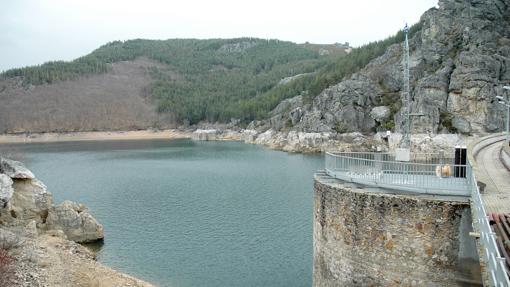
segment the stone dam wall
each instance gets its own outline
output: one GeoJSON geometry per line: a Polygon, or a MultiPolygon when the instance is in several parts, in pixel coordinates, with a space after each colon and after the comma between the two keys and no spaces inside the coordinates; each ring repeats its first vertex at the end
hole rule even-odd
{"type": "Polygon", "coordinates": [[[405,194],[374,188],[366,189],[331,178],[324,173],[316,173],[315,178],[314,191],[314,241],[313,286],[477,286],[480,281],[480,270],[475,242],[468,234],[472,229],[469,201],[463,197],[450,198],[405,194]]]}

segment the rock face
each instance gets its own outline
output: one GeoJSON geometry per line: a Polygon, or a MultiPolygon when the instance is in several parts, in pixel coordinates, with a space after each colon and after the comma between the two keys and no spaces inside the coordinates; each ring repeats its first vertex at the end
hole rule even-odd
{"type": "Polygon", "coordinates": [[[214,129],[204,130],[202,129],[198,129],[192,133],[192,140],[209,141],[217,140],[216,139],[218,131],[214,129]]]}
{"type": "MultiPolygon", "coordinates": [[[[18,228],[23,229],[25,233],[35,234],[49,232],[62,232],[71,240],[78,242],[86,242],[98,240],[104,237],[102,225],[97,222],[88,211],[85,206],[68,201],[56,206],[53,205],[53,200],[52,195],[44,184],[35,178],[32,172],[25,167],[22,163],[5,159],[0,159],[1,164],[0,183],[0,231],[3,227],[18,228]]],[[[4,241],[0,236],[0,245],[4,241]]]]}
{"type": "Polygon", "coordinates": [[[246,41],[242,42],[222,45],[218,50],[219,52],[226,53],[241,53],[245,51],[258,45],[257,42],[249,41],[246,41]]]}
{"type": "MultiPolygon", "coordinates": [[[[467,134],[500,131],[504,129],[504,107],[496,103],[495,96],[505,96],[502,86],[510,83],[510,4],[510,0],[467,1],[439,0],[439,8],[433,8],[422,15],[420,22],[421,28],[410,39],[410,73],[412,101],[411,112],[423,115],[412,119],[411,128],[414,133],[438,133],[447,129],[467,134]]],[[[373,132],[394,129],[400,131],[402,124],[401,116],[402,56],[402,47],[400,43],[389,47],[383,55],[373,60],[364,68],[341,82],[326,89],[309,104],[301,103],[288,108],[277,107],[266,122],[257,126],[278,131],[290,129],[303,132],[335,132],[339,133],[354,132],[373,132]]],[[[281,102],[285,107],[289,106],[288,100],[281,102]]],[[[298,97],[289,101],[298,102],[298,97]]]]}
{"type": "MultiPolygon", "coordinates": [[[[413,151],[419,154],[428,153],[438,153],[442,151],[446,154],[452,153],[455,146],[465,146],[466,142],[463,137],[456,134],[438,134],[434,135],[428,134],[413,134],[411,137],[411,147],[413,151]]],[[[399,145],[402,138],[402,134],[398,133],[393,133],[387,138],[389,150],[395,150],[399,145]]]]}
{"type": "Polygon", "coordinates": [[[353,132],[370,132],[376,125],[375,121],[370,115],[373,106],[381,95],[382,91],[380,87],[372,83],[367,77],[358,74],[349,79],[329,88],[324,91],[314,99],[311,107],[308,111],[303,113],[302,120],[296,126],[298,130],[310,132],[336,132],[340,133],[353,132]]]}
{"type": "Polygon", "coordinates": [[[11,178],[8,176],[4,174],[0,174],[0,208],[4,208],[11,198],[13,193],[13,189],[12,186],[13,182],[11,178]]]}
{"type": "Polygon", "coordinates": [[[14,179],[33,179],[34,177],[33,173],[29,170],[21,163],[20,162],[2,158],[0,160],[0,173],[2,173],[14,179]]]}
{"type": "Polygon", "coordinates": [[[48,216],[46,222],[48,229],[53,230],[62,230],[67,236],[67,238],[76,242],[86,242],[95,241],[104,237],[103,228],[89,213],[85,206],[69,201],[65,201],[59,205],[51,207],[48,212],[48,216]]]}
{"type": "Polygon", "coordinates": [[[460,116],[455,116],[452,121],[452,124],[455,129],[459,132],[465,134],[469,134],[472,130],[470,122],[465,119],[464,117],[460,116]]]}
{"type": "Polygon", "coordinates": [[[371,110],[370,115],[375,121],[379,122],[383,122],[388,119],[388,118],[391,114],[389,107],[385,106],[379,106],[375,107],[371,110]]]}
{"type": "Polygon", "coordinates": [[[48,192],[46,187],[43,183],[36,179],[26,180],[16,180],[15,178],[13,185],[14,192],[11,200],[9,203],[9,211],[13,222],[22,222],[32,220],[34,220],[38,223],[43,223],[50,207],[52,206],[52,194],[48,192]]]}
{"type": "Polygon", "coordinates": [[[330,151],[364,151],[368,150],[375,151],[382,151],[387,150],[386,145],[380,137],[366,136],[358,132],[341,134],[324,132],[307,133],[294,131],[286,132],[279,132],[272,129],[260,133],[254,130],[245,130],[242,137],[246,143],[257,144],[266,146],[270,148],[290,152],[295,152],[312,153],[330,151]]]}

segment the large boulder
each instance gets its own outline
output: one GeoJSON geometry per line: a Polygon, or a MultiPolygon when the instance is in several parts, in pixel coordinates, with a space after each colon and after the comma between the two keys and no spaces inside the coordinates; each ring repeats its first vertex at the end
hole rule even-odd
{"type": "Polygon", "coordinates": [[[215,129],[210,129],[206,130],[200,129],[198,129],[192,133],[192,140],[207,141],[212,141],[217,139],[218,131],[215,129]]]}
{"type": "Polygon", "coordinates": [[[13,194],[13,190],[12,186],[13,182],[11,178],[8,176],[4,174],[0,174],[0,208],[5,208],[5,207],[10,200],[13,194]]]}
{"type": "Polygon", "coordinates": [[[23,221],[34,220],[38,223],[44,223],[48,210],[52,205],[52,194],[48,192],[46,187],[43,183],[36,179],[30,179],[28,180],[14,180],[13,185],[14,192],[9,205],[9,212],[13,221],[23,221]]]}
{"type": "Polygon", "coordinates": [[[469,134],[472,130],[470,122],[465,119],[464,117],[460,116],[455,116],[452,121],[452,124],[454,128],[456,128],[457,131],[464,134],[469,134]]]}
{"type": "Polygon", "coordinates": [[[21,162],[16,161],[3,158],[1,158],[0,161],[0,173],[6,174],[7,175],[13,179],[33,179],[35,178],[32,172],[25,167],[21,162]]]}
{"type": "Polygon", "coordinates": [[[246,143],[254,143],[254,142],[256,138],[258,133],[256,130],[247,129],[242,132],[242,140],[246,143]]]}
{"type": "Polygon", "coordinates": [[[35,237],[42,231],[65,234],[68,239],[78,242],[89,242],[104,238],[103,226],[90,214],[85,206],[68,201],[56,206],[52,204],[53,198],[43,183],[34,178],[33,174],[20,163],[12,160],[2,159],[0,166],[5,174],[0,173],[0,248],[12,247],[21,237],[35,237]]]}
{"type": "Polygon", "coordinates": [[[371,110],[370,115],[372,118],[378,122],[382,122],[389,118],[390,114],[391,116],[390,109],[386,106],[379,106],[375,107],[371,110]]]}
{"type": "Polygon", "coordinates": [[[104,238],[103,226],[97,222],[97,221],[88,211],[84,205],[75,203],[70,201],[66,201],[56,206],[54,206],[49,209],[48,216],[46,222],[48,230],[61,230],[66,234],[67,238],[76,242],[81,242],[79,243],[96,241],[104,238]]]}

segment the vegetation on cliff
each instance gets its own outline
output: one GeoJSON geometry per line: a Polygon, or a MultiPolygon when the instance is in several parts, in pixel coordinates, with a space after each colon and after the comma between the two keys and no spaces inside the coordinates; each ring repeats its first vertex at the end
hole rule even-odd
{"type": "MultiPolygon", "coordinates": [[[[102,46],[90,54],[70,62],[59,61],[46,63],[42,65],[9,70],[0,75],[5,79],[19,77],[25,87],[51,84],[62,81],[73,80],[82,77],[110,72],[113,62],[132,61],[143,56],[162,64],[147,69],[152,82],[143,90],[149,94],[159,113],[167,115],[179,123],[187,121],[192,124],[202,120],[226,122],[233,118],[248,122],[254,119],[266,118],[269,112],[283,100],[301,94],[305,96],[305,100],[310,100],[324,89],[365,66],[369,61],[381,55],[389,45],[399,42],[402,37],[401,32],[385,40],[375,42],[354,49],[348,54],[342,49],[331,49],[326,53],[321,53],[319,45],[298,44],[276,40],[267,40],[251,38],[198,40],[194,39],[144,40],[115,41],[102,46]],[[302,75],[284,83],[280,82],[283,78],[302,75]]],[[[411,33],[420,28],[415,24],[411,33]]]]}

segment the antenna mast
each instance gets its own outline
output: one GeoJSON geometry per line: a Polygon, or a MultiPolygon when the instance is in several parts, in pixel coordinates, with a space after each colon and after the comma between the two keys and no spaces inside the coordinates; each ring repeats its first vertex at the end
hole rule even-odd
{"type": "Polygon", "coordinates": [[[402,130],[403,136],[400,145],[401,148],[410,149],[411,145],[410,138],[410,125],[411,107],[411,103],[409,77],[409,49],[408,36],[409,28],[407,23],[403,30],[405,37],[403,52],[403,78],[402,101],[403,105],[402,122],[402,130]]]}

